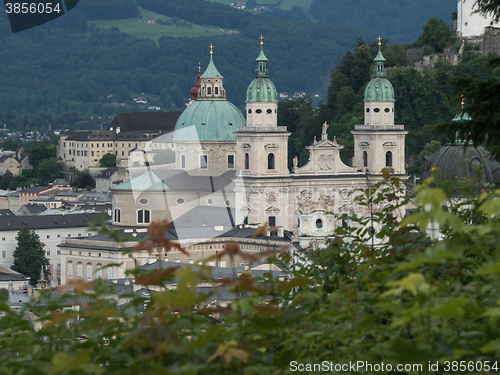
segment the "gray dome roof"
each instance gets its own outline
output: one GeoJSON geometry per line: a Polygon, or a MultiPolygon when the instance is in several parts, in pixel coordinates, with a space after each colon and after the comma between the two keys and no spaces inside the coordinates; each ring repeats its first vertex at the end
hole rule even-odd
{"type": "Polygon", "coordinates": [[[437,167],[443,175],[453,179],[471,178],[475,176],[475,168],[483,163],[481,180],[486,182],[495,184],[500,181],[500,163],[487,156],[490,154],[483,146],[476,147],[468,146],[464,149],[464,145],[446,145],[434,153],[424,159],[424,167],[421,178],[422,181],[431,176],[433,167],[437,167]]]}

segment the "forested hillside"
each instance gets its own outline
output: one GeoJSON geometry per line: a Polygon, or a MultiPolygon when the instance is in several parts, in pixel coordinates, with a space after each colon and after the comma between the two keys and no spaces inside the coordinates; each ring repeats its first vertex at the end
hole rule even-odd
{"type": "MultiPolygon", "coordinates": [[[[324,89],[330,71],[338,57],[347,51],[359,35],[370,40],[375,36],[359,29],[318,23],[313,24],[242,12],[246,16],[238,21],[239,34],[192,38],[161,37],[158,45],[151,40],[134,38],[115,29],[101,30],[91,26],[87,27],[85,15],[77,8],[53,23],[12,35],[5,14],[0,16],[0,58],[2,62],[2,78],[0,86],[0,108],[5,115],[9,109],[14,113],[30,113],[45,112],[52,114],[74,111],[90,116],[105,117],[123,110],[146,110],[147,106],[135,107],[132,98],[143,93],[148,99],[148,105],[157,105],[163,109],[180,110],[189,97],[189,91],[195,82],[199,61],[203,69],[209,61],[209,43],[214,45],[214,61],[225,78],[224,82],[228,98],[238,106],[243,106],[246,89],[253,78],[255,67],[255,59],[259,52],[259,35],[265,35],[265,48],[272,77],[279,91],[306,91],[314,93],[324,89]],[[127,103],[126,107],[110,107],[111,102],[127,103]]],[[[176,1],[181,9],[189,9],[192,15],[205,12],[194,12],[190,2],[176,1]]],[[[211,16],[207,9],[206,17],[211,16]]]]}
{"type": "Polygon", "coordinates": [[[308,11],[317,21],[330,23],[348,25],[365,28],[383,36],[396,43],[414,42],[421,33],[421,26],[431,17],[437,17],[443,19],[446,23],[451,23],[450,17],[451,13],[457,10],[457,0],[386,0],[382,1],[364,0],[315,0],[308,11]]]}

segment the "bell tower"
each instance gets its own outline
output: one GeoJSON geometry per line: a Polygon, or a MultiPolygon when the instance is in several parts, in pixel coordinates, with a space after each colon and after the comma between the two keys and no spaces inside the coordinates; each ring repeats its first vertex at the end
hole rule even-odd
{"type": "Polygon", "coordinates": [[[355,130],[351,132],[354,137],[355,146],[353,164],[357,169],[372,174],[380,174],[384,168],[392,168],[395,174],[402,175],[406,174],[405,167],[405,137],[408,132],[404,130],[404,125],[394,125],[394,104],[395,100],[394,89],[387,77],[387,72],[384,66],[385,59],[380,49],[381,45],[379,36],[379,50],[375,60],[375,68],[373,72],[373,77],[366,87],[364,97],[364,125],[355,125],[355,130]]]}
{"type": "Polygon", "coordinates": [[[261,36],[261,50],[256,60],[257,66],[255,73],[255,78],[248,87],[246,97],[247,126],[239,128],[235,134],[237,145],[237,166],[243,176],[251,176],[255,177],[266,176],[288,176],[288,138],[290,134],[284,126],[277,126],[277,91],[274,84],[269,78],[269,73],[267,65],[268,60],[263,51],[263,36],[261,36]]]}

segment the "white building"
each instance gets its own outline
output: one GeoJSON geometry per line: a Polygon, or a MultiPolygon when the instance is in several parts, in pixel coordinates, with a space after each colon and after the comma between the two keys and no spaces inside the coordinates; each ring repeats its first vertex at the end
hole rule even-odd
{"type": "MultiPolygon", "coordinates": [[[[474,0],[459,0],[457,4],[457,34],[459,38],[465,38],[479,36],[483,35],[485,32],[485,28],[490,25],[493,18],[491,15],[485,16],[474,12],[477,8],[474,0]]],[[[491,25],[498,27],[498,23],[491,25]]]]}

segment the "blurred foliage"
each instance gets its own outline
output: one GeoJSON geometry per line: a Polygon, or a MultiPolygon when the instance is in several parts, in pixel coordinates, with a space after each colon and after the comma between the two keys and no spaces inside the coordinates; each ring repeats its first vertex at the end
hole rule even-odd
{"type": "MultiPolygon", "coordinates": [[[[104,280],[88,283],[78,280],[55,294],[44,293],[19,311],[12,310],[5,303],[5,293],[0,293],[0,307],[4,315],[0,321],[0,372],[7,374],[140,374],[289,374],[293,372],[292,364],[330,363],[334,365],[360,361],[376,364],[421,364],[425,374],[429,362],[440,365],[433,373],[446,374],[446,361],[465,361],[465,373],[477,373],[477,363],[498,369],[500,330],[498,301],[500,286],[500,190],[484,191],[479,197],[476,190],[467,190],[465,181],[460,198],[449,196],[434,176],[419,189],[415,200],[420,208],[404,219],[404,184],[386,173],[384,181],[363,192],[358,192],[357,203],[369,216],[343,218],[350,226],[337,230],[337,236],[326,248],[275,254],[268,261],[289,265],[289,274],[285,280],[273,280],[270,274],[256,280],[248,271],[216,282],[211,280],[209,267],[156,269],[148,272],[133,271],[137,284],[159,288],[149,296],[126,295],[127,302],[120,306],[111,296],[113,287],[104,280]],[[216,285],[229,285],[236,298],[227,306],[219,306],[216,285]],[[195,287],[203,281],[213,284],[215,291],[208,295],[196,292],[195,287]],[[22,317],[28,310],[39,316],[40,331],[22,317]],[[164,281],[177,279],[176,289],[165,288],[164,281]],[[428,236],[429,228],[433,228],[437,236],[428,236]]],[[[170,249],[176,245],[164,238],[165,223],[153,223],[148,229],[150,238],[135,249],[170,249]]],[[[242,253],[237,244],[227,243],[221,256],[233,256],[242,253]]],[[[355,373],[369,373],[362,368],[355,373]]],[[[249,259],[250,263],[264,259],[249,259]]]]}

